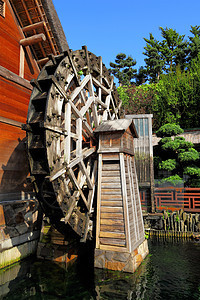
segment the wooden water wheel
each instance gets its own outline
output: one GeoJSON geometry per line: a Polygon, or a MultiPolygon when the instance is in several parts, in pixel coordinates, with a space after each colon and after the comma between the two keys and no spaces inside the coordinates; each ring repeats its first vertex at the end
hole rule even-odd
{"type": "Polygon", "coordinates": [[[39,200],[47,216],[49,216],[52,223],[56,225],[59,230],[69,224],[76,233],[84,240],[91,235],[92,224],[93,202],[95,194],[95,186],[97,174],[97,141],[94,134],[94,129],[104,120],[111,120],[119,118],[120,103],[118,99],[117,92],[111,76],[102,61],[101,57],[97,57],[84,46],[81,50],[66,52],[56,57],[51,56],[49,61],[42,70],[37,80],[33,80],[32,85],[34,86],[30,101],[26,128],[28,140],[28,152],[30,164],[30,169],[36,192],[39,200]]]}

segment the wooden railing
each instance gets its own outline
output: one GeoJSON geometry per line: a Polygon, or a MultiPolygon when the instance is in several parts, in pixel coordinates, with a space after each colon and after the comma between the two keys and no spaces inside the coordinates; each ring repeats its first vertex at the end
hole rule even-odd
{"type": "Polygon", "coordinates": [[[196,212],[200,212],[200,188],[182,188],[167,187],[163,188],[155,188],[155,203],[156,209],[157,211],[161,211],[164,209],[177,210],[182,208],[185,211],[196,212]]]}

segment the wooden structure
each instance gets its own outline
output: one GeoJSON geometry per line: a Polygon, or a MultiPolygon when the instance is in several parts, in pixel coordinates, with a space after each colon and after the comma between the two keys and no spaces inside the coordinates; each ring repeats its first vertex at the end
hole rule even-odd
{"type": "Polygon", "coordinates": [[[29,157],[31,175],[29,179],[34,185],[37,196],[46,214],[61,233],[65,231],[69,224],[80,239],[84,241],[91,236],[94,216],[93,201],[95,194],[95,183],[97,175],[97,155],[96,151],[98,144],[94,131],[102,121],[119,119],[121,103],[118,98],[117,91],[113,81],[101,58],[88,51],[85,45],[81,50],[73,51],[69,50],[64,34],[51,0],[0,0],[0,43],[1,47],[0,66],[0,127],[1,131],[0,142],[1,182],[0,190],[1,200],[18,200],[30,198],[31,187],[25,182],[29,171],[24,148],[25,134],[21,129],[21,125],[25,122],[28,109],[27,121],[23,128],[27,131],[28,159],[29,157]],[[31,98],[28,106],[30,94],[31,98]]]}
{"type": "MultiPolygon", "coordinates": [[[[99,136],[98,165],[98,181],[97,204],[96,246],[95,255],[95,267],[107,268],[115,270],[121,270],[129,272],[134,272],[138,265],[134,265],[134,260],[138,254],[137,250],[140,245],[144,243],[144,230],[141,206],[134,158],[134,137],[138,137],[132,120],[120,119],[121,120],[107,121],[103,122],[95,131],[99,136]],[[117,259],[117,254],[125,253],[123,263],[117,259]]],[[[140,263],[145,256],[148,250],[146,249],[142,255],[140,263]]]]}
{"type": "Polygon", "coordinates": [[[57,226],[61,231],[65,231],[65,224],[69,224],[82,240],[85,241],[92,228],[93,208],[93,201],[95,193],[95,182],[97,174],[97,162],[96,151],[97,141],[94,132],[102,120],[113,119],[119,118],[119,110],[121,106],[113,80],[108,71],[103,64],[101,57],[97,57],[84,46],[82,50],[72,51],[67,51],[60,55],[55,57],[45,65],[37,80],[31,96],[26,127],[28,140],[28,151],[32,178],[32,182],[34,182],[38,197],[47,215],[51,218],[51,222],[57,226]]]}
{"type": "Polygon", "coordinates": [[[155,200],[156,210],[157,212],[162,211],[165,209],[168,210],[174,211],[182,209],[185,211],[189,212],[198,213],[200,212],[200,189],[198,188],[182,188],[168,187],[165,187],[161,188],[155,188],[155,200]]]}
{"type": "Polygon", "coordinates": [[[149,212],[155,212],[154,195],[154,179],[153,156],[152,133],[152,122],[153,114],[140,114],[138,115],[126,115],[125,118],[132,119],[135,125],[136,129],[138,133],[138,137],[135,141],[134,145],[135,159],[137,173],[141,199],[142,207],[143,210],[149,212]]]}
{"type": "Polygon", "coordinates": [[[0,3],[0,201],[9,200],[18,200],[32,197],[31,193],[32,189],[26,183],[26,178],[29,172],[28,162],[25,147],[25,132],[21,130],[21,125],[26,122],[29,100],[31,95],[32,89],[30,81],[37,77],[44,62],[48,61],[52,53],[57,55],[68,48],[67,42],[54,8],[52,2],[53,1],[35,0],[30,1],[26,0],[1,0],[0,3]]]}
{"type": "Polygon", "coordinates": [[[30,218],[41,220],[42,216],[37,215],[38,211],[34,212],[27,210],[32,206],[34,195],[33,186],[26,181],[29,171],[29,167],[26,149],[26,133],[21,129],[21,125],[26,122],[29,102],[32,91],[32,87],[30,81],[38,77],[39,72],[46,61],[54,55],[58,55],[68,48],[67,42],[59,20],[54,8],[51,0],[0,0],[0,243],[1,247],[0,260],[0,267],[8,265],[22,258],[35,252],[40,232],[40,225],[35,226],[30,226],[29,222],[30,218]]]}

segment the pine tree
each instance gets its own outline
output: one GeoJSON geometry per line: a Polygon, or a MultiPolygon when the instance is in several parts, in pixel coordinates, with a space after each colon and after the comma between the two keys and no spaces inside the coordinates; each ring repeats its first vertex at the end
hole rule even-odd
{"type": "Polygon", "coordinates": [[[189,41],[188,51],[189,55],[188,56],[188,61],[191,65],[192,60],[198,57],[198,55],[200,52],[200,26],[191,26],[191,30],[189,31],[194,35],[191,37],[189,37],[190,43],[189,41]]]}
{"type": "Polygon", "coordinates": [[[150,34],[150,38],[148,39],[144,38],[144,39],[146,42],[146,47],[143,48],[146,50],[146,51],[142,53],[148,57],[144,59],[146,64],[146,68],[149,80],[151,81],[149,82],[157,82],[155,81],[159,80],[160,74],[162,73],[162,69],[164,65],[164,61],[161,59],[160,48],[160,44],[153,36],[151,32],[150,34]]]}
{"type": "Polygon", "coordinates": [[[110,67],[113,69],[109,69],[112,74],[118,79],[120,85],[129,85],[135,77],[137,72],[137,70],[133,68],[136,64],[136,60],[135,60],[130,56],[126,57],[126,54],[122,53],[118,53],[120,54],[116,55],[115,63],[110,62],[110,67]]]}
{"type": "Polygon", "coordinates": [[[160,43],[160,50],[162,59],[164,62],[164,68],[166,72],[174,70],[178,65],[182,70],[185,68],[186,64],[186,60],[188,47],[188,43],[185,39],[185,35],[181,35],[174,30],[170,28],[165,28],[160,27],[161,33],[163,39],[160,43]]]}
{"type": "Polygon", "coordinates": [[[160,183],[165,183],[172,185],[177,185],[184,182],[185,186],[191,186],[189,187],[200,185],[200,179],[199,156],[199,152],[193,148],[195,146],[190,142],[186,141],[184,137],[176,136],[184,132],[178,124],[164,124],[155,134],[162,139],[158,143],[157,149],[154,149],[154,154],[157,154],[159,156],[154,156],[155,162],[155,175],[157,175],[163,171],[165,172],[160,174],[161,179],[160,183]]]}

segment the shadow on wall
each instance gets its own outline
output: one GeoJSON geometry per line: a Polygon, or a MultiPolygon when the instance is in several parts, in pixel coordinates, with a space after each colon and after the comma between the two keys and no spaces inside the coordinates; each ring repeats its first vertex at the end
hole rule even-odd
{"type": "Polygon", "coordinates": [[[35,252],[37,246],[37,242],[39,238],[42,216],[38,201],[34,198],[33,188],[31,184],[27,183],[26,179],[29,173],[28,160],[25,145],[26,138],[22,140],[18,139],[18,143],[8,160],[6,165],[1,166],[2,177],[0,187],[0,269],[13,263],[35,252]]]}
{"type": "MultiPolygon", "coordinates": [[[[20,192],[23,196],[23,193],[31,193],[33,192],[33,188],[31,184],[27,184],[26,179],[29,173],[29,166],[27,154],[26,149],[26,137],[22,140],[18,139],[18,144],[12,153],[6,165],[1,165],[2,171],[2,177],[0,187],[0,194],[7,194],[15,193],[19,194],[20,192]]],[[[5,195],[3,200],[7,200],[12,200],[12,195],[8,195],[6,199],[6,195],[5,195]]],[[[18,199],[13,199],[16,200],[18,199]]]]}

